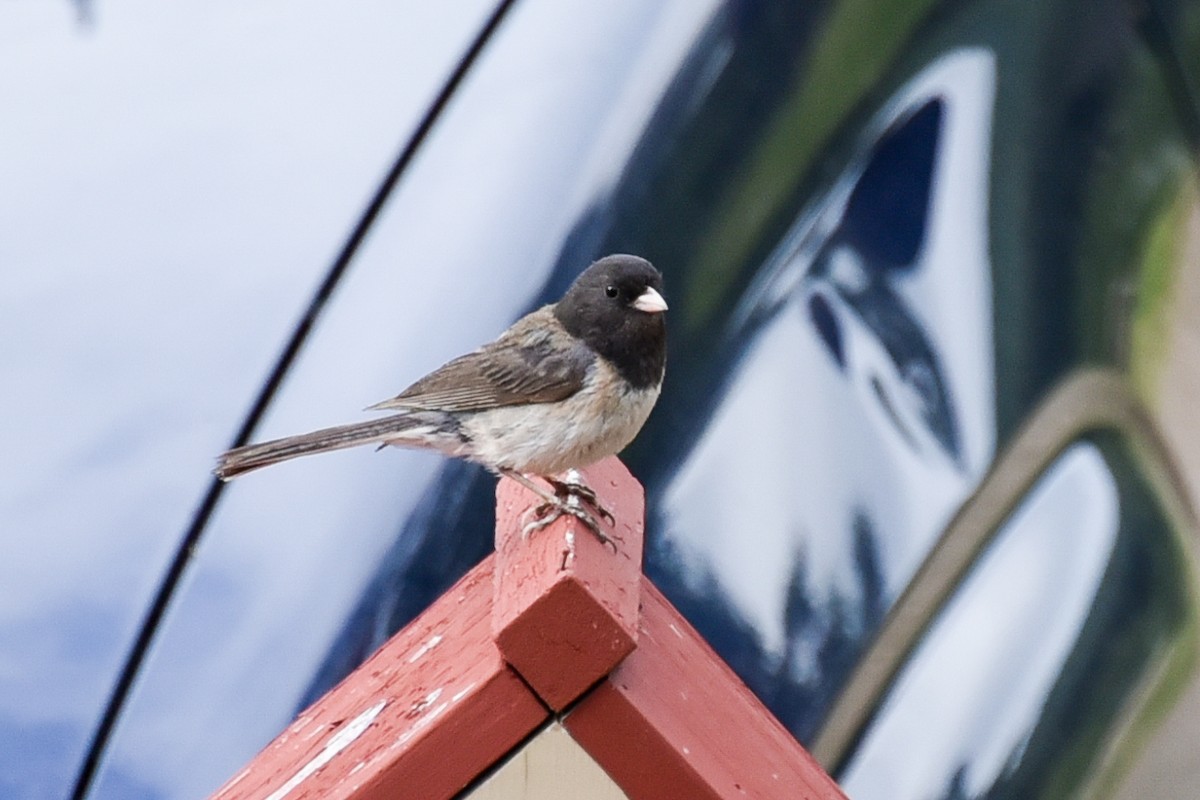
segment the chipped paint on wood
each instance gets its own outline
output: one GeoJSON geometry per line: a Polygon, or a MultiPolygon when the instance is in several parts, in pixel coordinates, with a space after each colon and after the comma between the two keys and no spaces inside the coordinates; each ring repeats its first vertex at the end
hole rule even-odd
{"type": "Polygon", "coordinates": [[[639,595],[644,527],[644,496],[642,488],[619,460],[613,456],[583,470],[585,481],[615,518],[615,527],[607,529],[617,548],[615,553],[569,514],[527,537],[522,535],[524,510],[539,500],[527,489],[505,478],[497,489],[497,507],[494,633],[502,654],[546,704],[559,711],[607,674],[636,646],[639,595]]]}
{"type": "Polygon", "coordinates": [[[307,778],[329,762],[366,731],[371,723],[387,704],[387,700],[380,700],[331,736],[324,748],[319,754],[306,764],[290,779],[268,796],[267,800],[281,800],[307,778]]]}
{"type": "Polygon", "coordinates": [[[215,796],[220,800],[382,800],[397,797],[452,798],[548,718],[548,711],[502,659],[491,634],[493,561],[490,556],[378,651],[341,684],[306,711],[215,796]],[[329,731],[349,730],[348,719],[366,727],[353,738],[329,731]],[[364,703],[374,706],[384,703],[370,720],[362,716],[364,703]]]}
{"type": "Polygon", "coordinates": [[[637,649],[612,673],[581,700],[563,722],[567,729],[633,800],[721,800],[749,796],[758,800],[847,800],[836,784],[645,577],[642,578],[642,635],[637,649]]]}

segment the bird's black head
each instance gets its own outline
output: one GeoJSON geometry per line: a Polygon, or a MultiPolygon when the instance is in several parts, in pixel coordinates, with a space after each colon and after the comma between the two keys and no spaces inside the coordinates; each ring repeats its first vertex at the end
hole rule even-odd
{"type": "Polygon", "coordinates": [[[631,255],[610,255],[593,263],[575,281],[554,308],[554,314],[568,332],[577,337],[614,364],[619,373],[636,388],[647,388],[661,382],[665,366],[666,342],[662,275],[647,261],[631,255]]]}

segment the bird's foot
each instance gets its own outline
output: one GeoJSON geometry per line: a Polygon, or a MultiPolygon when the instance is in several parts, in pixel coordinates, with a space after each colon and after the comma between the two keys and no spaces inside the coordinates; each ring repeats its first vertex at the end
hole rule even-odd
{"type": "MultiPolygon", "coordinates": [[[[527,511],[525,517],[529,518],[522,528],[522,537],[527,538],[533,533],[546,527],[565,515],[573,516],[591,531],[603,545],[612,547],[613,551],[617,553],[617,546],[614,540],[619,537],[611,536],[603,531],[599,522],[582,504],[578,495],[571,494],[564,498],[544,503],[527,511]]],[[[602,518],[608,519],[611,524],[615,524],[610,514],[602,511],[602,518]]]]}
{"type": "Polygon", "coordinates": [[[582,500],[594,508],[610,526],[615,526],[615,517],[599,502],[596,492],[584,482],[582,475],[576,470],[572,469],[567,471],[563,479],[548,477],[544,478],[550,485],[559,499],[568,502],[574,497],[582,500]]]}

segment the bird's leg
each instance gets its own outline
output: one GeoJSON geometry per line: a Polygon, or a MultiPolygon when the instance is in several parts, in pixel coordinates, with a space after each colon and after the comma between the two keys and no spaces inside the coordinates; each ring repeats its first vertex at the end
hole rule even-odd
{"type": "MultiPolygon", "coordinates": [[[[580,499],[577,495],[569,493],[562,497],[548,491],[522,473],[506,469],[500,469],[501,474],[514,480],[546,502],[526,512],[526,516],[534,516],[522,527],[522,536],[527,537],[534,532],[548,526],[564,514],[568,514],[577,518],[605,545],[611,545],[615,552],[616,546],[612,539],[602,531],[598,522],[580,503],[580,499]]],[[[611,515],[605,513],[606,518],[611,519],[611,515]]]]}
{"type": "Polygon", "coordinates": [[[565,500],[571,497],[576,497],[582,499],[598,511],[603,519],[607,520],[610,525],[615,525],[615,517],[599,502],[596,492],[584,482],[582,475],[576,469],[570,469],[564,474],[563,479],[548,477],[544,478],[554,490],[556,496],[565,500]]]}
{"type": "Polygon", "coordinates": [[[557,496],[544,488],[529,478],[525,474],[506,468],[502,468],[498,470],[500,474],[517,482],[532,492],[544,501],[543,505],[537,508],[542,509],[548,506],[558,505],[561,501],[557,496]]]}
{"type": "MultiPolygon", "coordinates": [[[[502,468],[499,472],[504,476],[516,481],[542,499],[543,503],[527,511],[526,516],[533,515],[537,521],[545,518],[547,514],[563,505],[563,500],[556,496],[522,473],[502,468]]],[[[540,529],[561,515],[564,511],[560,510],[554,516],[534,529],[540,529]]],[[[529,524],[523,530],[523,536],[527,536],[531,532],[529,524]]]]}

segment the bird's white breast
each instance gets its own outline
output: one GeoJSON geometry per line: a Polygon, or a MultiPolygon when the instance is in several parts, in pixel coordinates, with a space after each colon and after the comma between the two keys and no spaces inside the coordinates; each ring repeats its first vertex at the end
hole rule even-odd
{"type": "Polygon", "coordinates": [[[661,384],[642,390],[629,388],[609,369],[593,369],[582,389],[569,398],[558,402],[502,407],[478,413],[464,420],[463,427],[471,439],[472,460],[494,468],[504,468],[537,475],[557,475],[571,468],[583,467],[621,451],[637,434],[650,414],[660,392],[661,384]]]}

